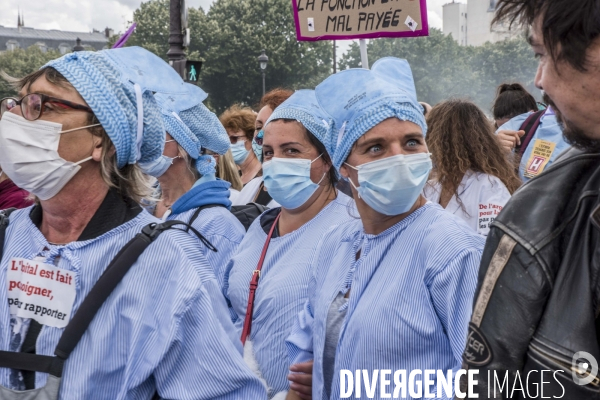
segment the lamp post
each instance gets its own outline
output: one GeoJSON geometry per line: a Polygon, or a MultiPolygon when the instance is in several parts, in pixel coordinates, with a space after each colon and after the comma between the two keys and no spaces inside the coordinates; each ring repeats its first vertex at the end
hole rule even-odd
{"type": "Polygon", "coordinates": [[[86,49],[82,46],[81,41],[81,39],[79,38],[76,39],[76,44],[73,48],[74,53],[75,52],[79,51],[83,51],[86,49]]]}
{"type": "Polygon", "coordinates": [[[170,65],[174,67],[179,74],[183,76],[183,70],[185,66],[185,54],[183,46],[184,42],[184,39],[182,31],[182,9],[185,9],[185,3],[181,0],[170,0],[170,33],[168,42],[170,46],[167,54],[170,65]]]}
{"type": "Polygon", "coordinates": [[[259,64],[262,74],[262,91],[263,97],[265,94],[265,74],[268,62],[268,57],[265,53],[265,49],[263,49],[261,54],[258,58],[259,64]]]}

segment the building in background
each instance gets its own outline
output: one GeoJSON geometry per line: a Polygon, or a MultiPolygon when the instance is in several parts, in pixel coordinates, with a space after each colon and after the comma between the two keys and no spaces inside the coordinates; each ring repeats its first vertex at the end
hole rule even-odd
{"type": "Polygon", "coordinates": [[[107,27],[103,32],[95,30],[92,32],[72,32],[56,30],[40,30],[24,26],[24,18],[19,14],[18,19],[18,23],[16,28],[0,26],[0,53],[6,51],[11,51],[20,48],[25,49],[31,46],[38,46],[43,53],[49,50],[56,50],[63,54],[71,51],[75,45],[77,38],[81,39],[81,43],[86,50],[101,50],[108,47],[109,38],[113,35],[113,31],[107,27]]]}
{"type": "Polygon", "coordinates": [[[443,31],[445,35],[451,34],[454,39],[461,45],[467,45],[467,33],[468,29],[467,22],[467,4],[463,3],[451,2],[453,3],[448,3],[443,6],[443,31]]]}
{"type": "Polygon", "coordinates": [[[497,0],[466,0],[466,3],[458,3],[454,1],[443,6],[443,31],[446,35],[451,34],[454,39],[461,45],[468,45],[479,46],[489,41],[493,43],[518,36],[523,31],[516,29],[509,29],[508,25],[500,24],[491,25],[495,13],[497,0]]]}

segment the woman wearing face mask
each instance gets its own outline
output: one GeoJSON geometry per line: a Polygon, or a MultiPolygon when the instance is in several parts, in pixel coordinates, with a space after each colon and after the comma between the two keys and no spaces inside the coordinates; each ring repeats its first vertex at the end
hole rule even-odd
{"type": "MultiPolygon", "coordinates": [[[[292,372],[305,372],[290,375],[292,391],[288,397],[323,399],[339,399],[340,389],[340,370],[365,370],[371,378],[376,370],[455,370],[460,369],[484,240],[456,217],[444,211],[439,205],[428,203],[421,194],[431,168],[431,162],[424,139],[426,126],[421,107],[418,103],[411,71],[407,61],[393,58],[384,58],[377,61],[370,70],[356,69],[343,71],[328,78],[315,89],[319,103],[334,121],[329,139],[335,146],[333,164],[352,185],[360,220],[339,226],[325,234],[311,257],[312,275],[308,288],[308,299],[293,328],[288,343],[292,372]]],[[[381,390],[378,378],[374,399],[389,388],[381,390]]],[[[429,391],[436,390],[434,375],[429,391]]]]}
{"type": "MultiPolygon", "coordinates": [[[[288,389],[287,369],[285,339],[289,333],[293,320],[304,304],[310,268],[306,255],[315,244],[322,233],[332,226],[349,220],[354,201],[335,189],[337,177],[325,146],[326,120],[311,90],[300,90],[275,110],[266,125],[263,148],[265,160],[263,166],[265,186],[273,197],[281,206],[268,211],[254,221],[229,266],[227,293],[236,318],[236,325],[242,333],[242,340],[245,344],[245,357],[266,382],[270,397],[288,389]],[[251,281],[258,284],[258,288],[250,286],[251,281]]],[[[279,394],[278,400],[286,395],[279,394]]]]}
{"type": "Polygon", "coordinates": [[[152,53],[137,47],[95,52],[74,52],[53,61],[19,81],[19,98],[0,100],[0,166],[15,183],[40,199],[33,207],[13,212],[4,228],[0,279],[0,398],[18,400],[96,399],[113,400],[168,398],[223,399],[265,398],[267,394],[242,360],[240,344],[232,341],[233,325],[221,315],[229,313],[211,268],[198,249],[198,244],[188,234],[161,224],[141,208],[138,202],[149,195],[150,187],[138,164],[153,164],[163,153],[165,129],[152,92],[179,90],[184,85],[178,74],[174,83],[165,78],[174,73],[173,68],[152,53]]]}
{"type": "MultiPolygon", "coordinates": [[[[284,89],[278,88],[272,90],[264,95],[260,103],[260,110],[256,115],[254,136],[251,143],[253,152],[259,161],[263,161],[262,147],[264,138],[264,127],[275,109],[291,96],[294,92],[284,89]]],[[[238,196],[234,205],[243,205],[252,202],[267,206],[271,208],[279,206],[265,188],[261,173],[255,178],[248,182],[238,196]]]]}
{"type": "Polygon", "coordinates": [[[229,210],[231,203],[229,196],[230,183],[215,177],[215,158],[205,152],[210,151],[221,155],[229,149],[229,139],[218,118],[201,103],[208,96],[197,85],[185,84],[186,92],[181,95],[156,93],[155,97],[161,110],[162,118],[167,131],[165,148],[162,157],[155,163],[141,165],[144,172],[157,178],[161,189],[161,197],[155,212],[155,216],[164,220],[176,220],[185,221],[196,229],[208,241],[200,243],[200,250],[214,270],[218,283],[222,287],[225,268],[245,234],[244,227],[229,210]]]}
{"type": "Polygon", "coordinates": [[[252,141],[254,137],[256,113],[247,107],[245,109],[235,105],[225,111],[219,118],[228,134],[231,145],[231,150],[235,164],[237,165],[241,172],[241,181],[244,186],[250,181],[261,174],[262,167],[261,163],[252,149],[252,141]]]}

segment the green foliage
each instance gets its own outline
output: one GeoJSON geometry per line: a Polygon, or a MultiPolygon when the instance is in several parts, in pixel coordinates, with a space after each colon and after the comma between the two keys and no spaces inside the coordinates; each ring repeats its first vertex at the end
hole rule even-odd
{"type": "MultiPolygon", "coordinates": [[[[51,50],[44,53],[36,46],[32,46],[26,49],[17,49],[13,51],[6,51],[0,55],[0,70],[11,77],[16,78],[21,78],[37,70],[49,61],[60,57],[60,52],[51,50]]],[[[14,96],[17,94],[14,88],[5,80],[0,77],[0,99],[5,97],[14,96]]]]}
{"type": "MultiPolygon", "coordinates": [[[[419,99],[433,105],[439,102],[452,97],[469,98],[481,107],[484,111],[489,112],[495,95],[496,86],[504,82],[521,82],[531,91],[538,94],[533,84],[537,64],[527,43],[522,39],[507,40],[493,44],[489,42],[480,47],[461,46],[449,36],[445,36],[440,30],[430,29],[430,37],[383,39],[371,40],[368,45],[368,55],[371,66],[377,59],[387,56],[393,56],[407,59],[411,66],[419,99]]],[[[357,43],[353,43],[340,62],[340,69],[360,67],[360,50],[357,43]]]]}
{"type": "MultiPolygon", "coordinates": [[[[191,41],[187,59],[199,59],[204,61],[200,77],[200,86],[211,95],[208,99],[212,107],[220,112],[234,103],[255,104],[262,94],[262,78],[257,59],[264,48],[269,59],[266,75],[266,90],[277,87],[300,88],[312,87],[331,73],[332,59],[331,42],[297,42],[291,2],[287,0],[217,0],[206,14],[202,9],[188,9],[188,26],[191,31],[191,41]]],[[[134,14],[134,20],[139,25],[126,45],[140,45],[165,59],[168,48],[169,16],[169,0],[154,0],[142,4],[134,14]]]]}
{"type": "Polygon", "coordinates": [[[130,37],[127,42],[127,46],[140,46],[152,52],[167,61],[167,52],[169,48],[168,40],[169,36],[169,0],[155,0],[141,3],[140,7],[134,11],[133,19],[137,24],[135,31],[130,37]]]}

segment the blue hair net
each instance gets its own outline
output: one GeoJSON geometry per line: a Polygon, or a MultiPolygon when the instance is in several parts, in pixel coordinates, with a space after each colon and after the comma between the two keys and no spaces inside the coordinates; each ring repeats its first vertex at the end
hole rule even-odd
{"type": "Polygon", "coordinates": [[[163,153],[165,132],[160,113],[152,92],[162,89],[173,91],[183,91],[183,82],[178,83],[176,79],[177,75],[171,67],[161,59],[148,51],[138,47],[125,48],[95,52],[73,52],[46,64],[41,68],[52,67],[62,74],[76,89],[92,110],[114,144],[117,155],[117,163],[120,168],[130,163],[154,161],[163,153]]]}
{"type": "Polygon", "coordinates": [[[333,123],[328,131],[328,140],[333,151],[333,164],[338,170],[347,158],[354,143],[370,129],[389,118],[395,117],[401,120],[413,122],[421,128],[424,135],[427,129],[421,106],[418,102],[411,69],[406,60],[390,57],[378,60],[370,70],[364,69],[351,69],[343,71],[329,77],[316,87],[315,93],[319,105],[333,118],[333,123]]]}
{"type": "Polygon", "coordinates": [[[210,155],[201,155],[202,147],[222,155],[230,148],[230,140],[224,128],[216,115],[207,108],[202,102],[207,98],[207,94],[197,86],[185,83],[186,93],[180,94],[156,93],[155,97],[160,107],[166,130],[187,153],[191,157],[196,160],[196,167],[201,175],[214,174],[216,164],[214,158],[210,155]]]}
{"type": "Polygon", "coordinates": [[[331,117],[328,116],[318,104],[314,90],[298,90],[282,104],[276,108],[264,126],[269,125],[269,122],[280,119],[289,119],[298,121],[322,143],[330,154],[333,154],[331,149],[327,132],[331,122],[331,117]]]}

